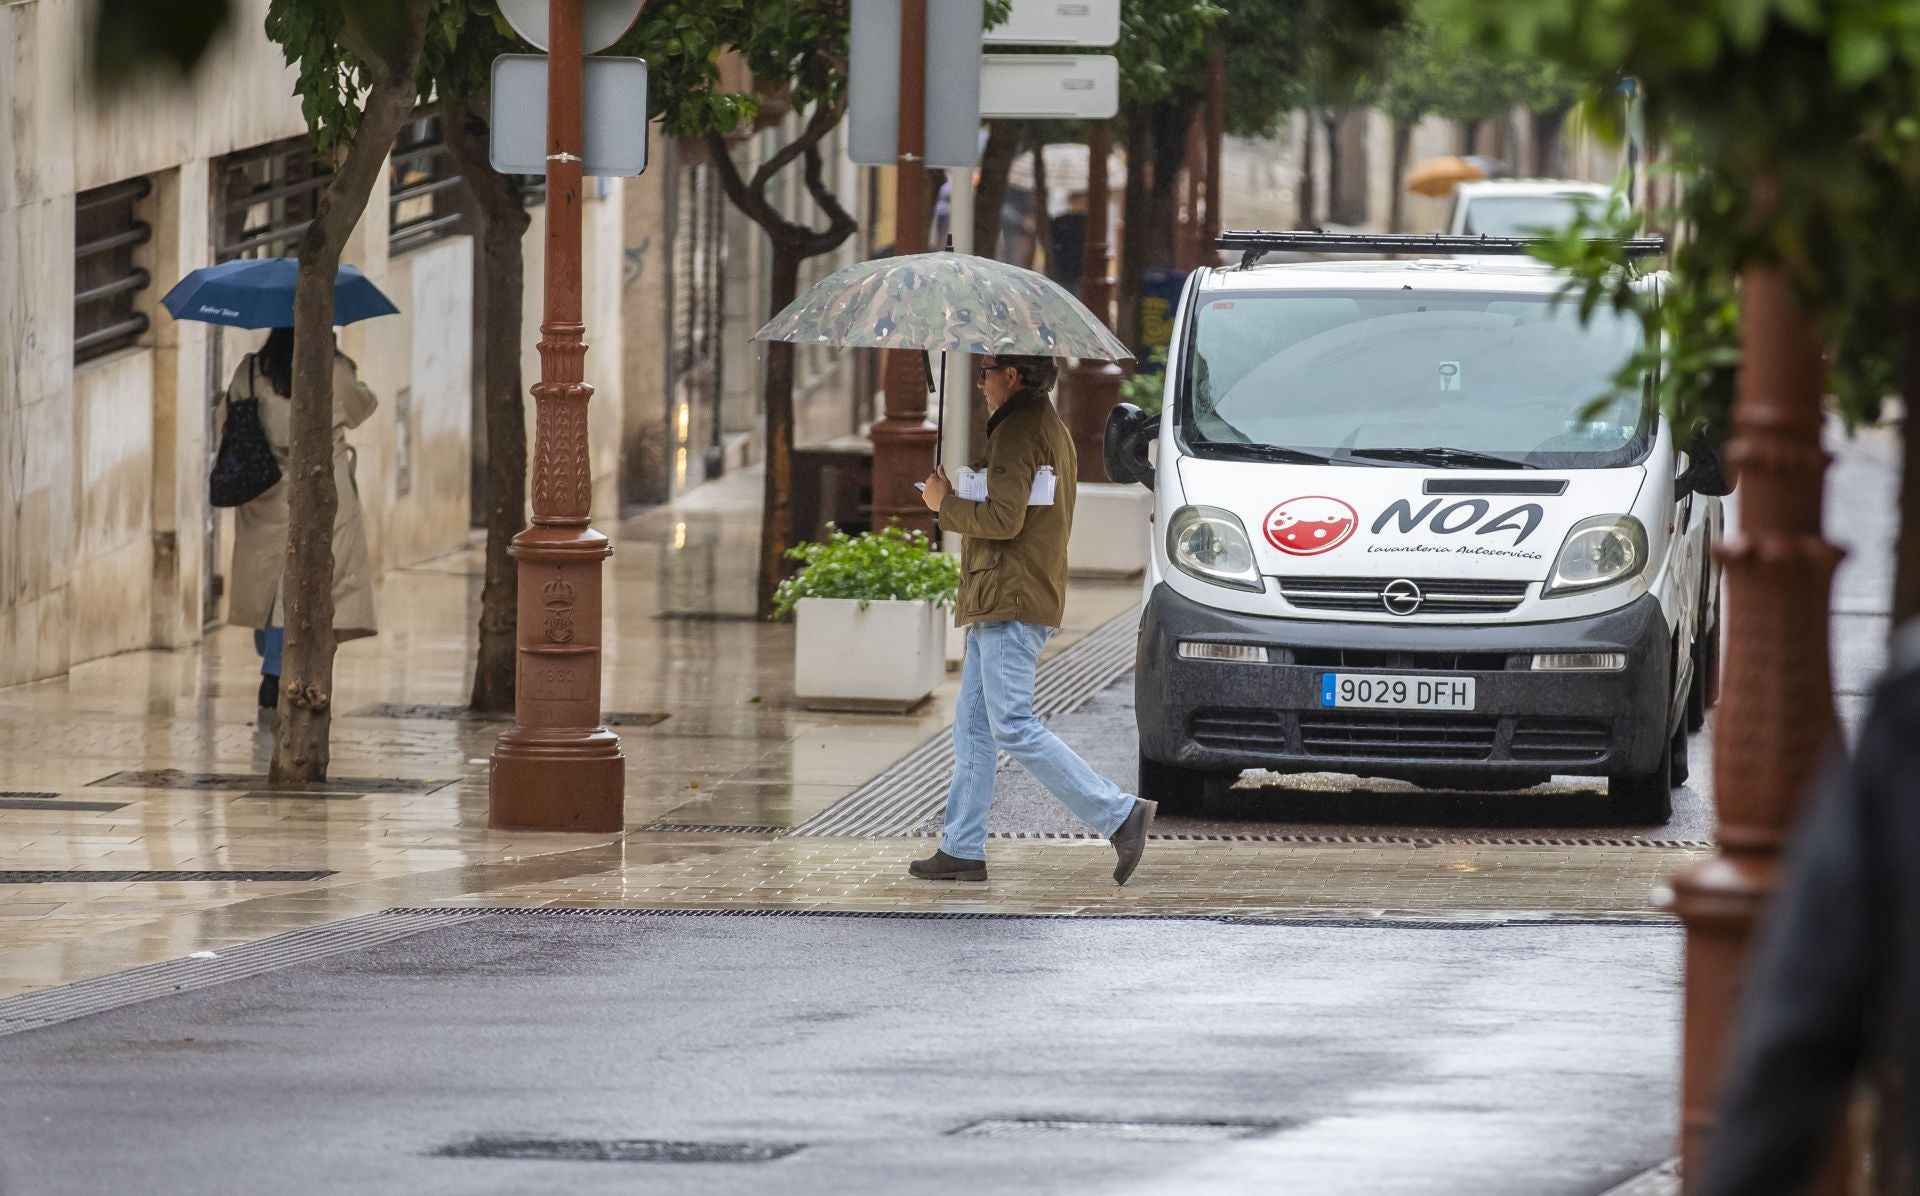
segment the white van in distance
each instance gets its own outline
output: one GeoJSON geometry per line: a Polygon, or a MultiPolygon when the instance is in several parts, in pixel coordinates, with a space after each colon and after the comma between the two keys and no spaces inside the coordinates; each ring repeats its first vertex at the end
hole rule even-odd
{"type": "Polygon", "coordinates": [[[1157,496],[1136,673],[1141,793],[1172,813],[1252,768],[1398,778],[1429,786],[1519,789],[1557,775],[1603,776],[1622,819],[1663,822],[1671,813],[1671,786],[1685,779],[1687,734],[1704,719],[1717,669],[1719,573],[1711,555],[1728,487],[1713,444],[1676,434],[1658,408],[1656,378],[1621,388],[1615,381],[1644,336],[1638,317],[1602,309],[1583,325],[1562,275],[1525,257],[1523,240],[1302,233],[1227,233],[1220,246],[1245,251],[1242,266],[1194,272],[1177,311],[1161,417],[1122,404],[1106,429],[1111,476],[1151,486],[1157,496]],[[1259,264],[1274,249],[1428,255],[1417,259],[1259,264]]]}

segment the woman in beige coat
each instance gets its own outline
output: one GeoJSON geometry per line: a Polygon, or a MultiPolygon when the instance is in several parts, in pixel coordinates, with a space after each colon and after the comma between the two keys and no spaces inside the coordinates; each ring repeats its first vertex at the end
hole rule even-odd
{"type": "MultiPolygon", "coordinates": [[[[255,645],[263,658],[259,705],[267,709],[277,705],[284,633],[283,580],[290,526],[289,487],[293,337],[291,329],[275,328],[261,349],[241,362],[227,392],[228,402],[256,396],[264,434],[281,468],[282,478],[259,496],[238,508],[231,578],[230,624],[255,628],[255,645]]],[[[378,402],[369,388],[358,380],[355,364],[335,348],[333,388],[333,455],[338,502],[333,531],[335,636],[341,641],[373,635],[376,631],[367,545],[354,471],[354,454],[345,437],[346,430],[361,425],[375,410],[378,402]]]]}

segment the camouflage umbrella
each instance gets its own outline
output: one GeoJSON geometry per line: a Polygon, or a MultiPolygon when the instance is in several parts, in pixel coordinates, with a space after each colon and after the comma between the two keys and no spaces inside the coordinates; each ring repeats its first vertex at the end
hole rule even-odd
{"type": "MultiPolygon", "coordinates": [[[[870,260],[842,269],[806,291],[757,333],[754,339],[834,346],[940,351],[937,458],[944,438],[945,356],[948,351],[987,355],[1076,357],[1115,361],[1133,356],[1084,304],[1044,275],[987,258],[947,251],[870,260]]],[[[935,372],[928,361],[929,383],[935,372]]]]}
{"type": "Polygon", "coordinates": [[[1114,361],[1131,359],[1132,355],[1089,309],[1045,275],[989,259],[951,251],[876,259],[842,269],[809,289],[757,333],[754,339],[837,346],[1036,356],[1075,357],[1114,361]]]}

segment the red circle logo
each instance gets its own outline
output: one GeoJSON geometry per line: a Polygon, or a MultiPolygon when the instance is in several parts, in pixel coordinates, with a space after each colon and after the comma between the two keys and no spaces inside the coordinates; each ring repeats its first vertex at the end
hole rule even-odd
{"type": "Polygon", "coordinates": [[[1357,525],[1357,515],[1353,507],[1340,499],[1324,496],[1303,496],[1286,500],[1272,509],[1263,520],[1263,530],[1268,542],[1281,552],[1297,556],[1309,556],[1327,552],[1343,543],[1353,535],[1357,525]]]}

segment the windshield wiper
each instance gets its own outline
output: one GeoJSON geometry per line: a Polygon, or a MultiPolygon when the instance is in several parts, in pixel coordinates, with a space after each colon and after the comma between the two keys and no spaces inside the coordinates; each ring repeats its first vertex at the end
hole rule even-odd
{"type": "Polygon", "coordinates": [[[1351,450],[1351,456],[1389,461],[1399,461],[1443,467],[1501,469],[1535,469],[1540,467],[1531,463],[1507,457],[1454,448],[1435,447],[1431,448],[1380,448],[1351,450]]]}
{"type": "Polygon", "coordinates": [[[1218,451],[1223,455],[1252,460],[1323,465],[1331,462],[1328,456],[1310,451],[1266,444],[1208,440],[1199,442],[1198,447],[1218,451]]]}

